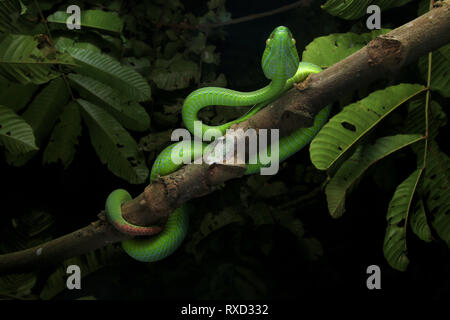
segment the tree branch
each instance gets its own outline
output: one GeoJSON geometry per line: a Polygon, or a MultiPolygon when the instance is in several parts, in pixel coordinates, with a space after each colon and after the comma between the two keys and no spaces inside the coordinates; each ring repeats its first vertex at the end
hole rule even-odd
{"type": "Polygon", "coordinates": [[[234,19],[227,21],[217,23],[192,25],[184,22],[180,23],[159,23],[157,27],[163,26],[167,26],[172,28],[185,29],[208,29],[221,27],[236,24],[250,21],[273,15],[277,14],[294,9],[301,6],[307,7],[311,4],[312,0],[300,0],[294,3],[280,7],[276,9],[260,13],[250,15],[234,19]]]}
{"type": "MultiPolygon", "coordinates": [[[[404,66],[415,61],[421,56],[450,42],[450,0],[442,1],[433,10],[402,26],[373,40],[365,47],[320,73],[311,76],[248,120],[232,127],[245,129],[280,128],[280,135],[289,134],[299,127],[306,127],[311,125],[316,114],[325,106],[345,94],[382,78],[387,78],[404,66]]],[[[204,196],[216,190],[217,186],[228,180],[241,177],[245,170],[242,166],[211,164],[198,164],[190,164],[171,174],[158,179],[146,187],[143,193],[122,207],[123,216],[130,222],[140,225],[148,225],[163,221],[176,208],[193,198],[204,196]]],[[[102,219],[84,228],[62,237],[33,248],[0,256],[0,273],[20,272],[38,269],[68,258],[99,248],[108,244],[126,239],[127,235],[120,234],[102,219]]],[[[236,134],[237,141],[246,138],[236,134]]]]}

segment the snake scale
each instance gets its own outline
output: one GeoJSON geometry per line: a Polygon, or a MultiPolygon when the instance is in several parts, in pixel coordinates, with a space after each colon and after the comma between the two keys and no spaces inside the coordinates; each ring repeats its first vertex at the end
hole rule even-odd
{"type": "MultiPolygon", "coordinates": [[[[295,40],[287,27],[280,26],[275,28],[266,41],[266,45],[262,59],[262,68],[266,77],[271,80],[270,84],[263,88],[252,92],[241,92],[219,87],[206,87],[193,91],[185,100],[182,109],[182,118],[187,129],[194,135],[194,121],[198,121],[197,114],[202,108],[212,105],[235,106],[255,106],[247,114],[235,120],[219,126],[210,126],[202,124],[202,135],[208,130],[215,130],[223,135],[232,124],[245,121],[296,83],[303,81],[309,74],[321,72],[321,68],[313,64],[305,62],[300,62],[295,44],[295,40]]],[[[182,206],[170,214],[162,232],[158,234],[147,238],[137,237],[122,242],[123,249],[134,259],[145,262],[151,262],[161,260],[173,253],[181,244],[187,233],[189,221],[186,208],[182,206]]],[[[279,161],[282,161],[301,149],[310,142],[327,120],[331,106],[327,106],[316,115],[313,126],[306,128],[300,128],[288,136],[282,137],[279,141],[279,161]]],[[[119,189],[112,192],[106,200],[106,211],[108,220],[120,231],[133,236],[148,235],[153,227],[146,227],[134,225],[128,222],[122,217],[121,206],[124,202],[131,200],[131,196],[125,189],[119,189]]],[[[159,176],[163,176],[178,170],[181,166],[172,161],[171,155],[177,145],[184,142],[177,142],[164,149],[158,156],[153,164],[150,176],[150,183],[159,176]]],[[[246,175],[255,173],[264,166],[258,162],[254,164],[247,164],[246,175]]],[[[193,159],[200,150],[194,150],[194,148],[186,148],[193,159]]],[[[180,156],[184,149],[180,149],[180,156]]]]}

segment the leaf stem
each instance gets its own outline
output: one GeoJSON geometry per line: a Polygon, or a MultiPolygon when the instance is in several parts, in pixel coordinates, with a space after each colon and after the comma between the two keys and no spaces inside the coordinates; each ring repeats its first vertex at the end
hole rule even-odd
{"type": "MultiPolygon", "coordinates": [[[[429,113],[430,97],[431,93],[430,92],[431,80],[432,58],[432,54],[431,50],[428,54],[428,61],[427,84],[427,88],[425,102],[425,125],[424,156],[423,160],[422,169],[423,171],[426,167],[427,157],[428,151],[429,129],[429,113]]],[[[429,6],[429,10],[430,12],[434,5],[434,0],[430,0],[429,6]]]]}

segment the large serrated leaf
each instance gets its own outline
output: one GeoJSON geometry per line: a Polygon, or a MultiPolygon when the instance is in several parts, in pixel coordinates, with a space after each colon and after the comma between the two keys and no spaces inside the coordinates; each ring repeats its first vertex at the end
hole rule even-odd
{"type": "Polygon", "coordinates": [[[29,102],[39,87],[39,86],[31,83],[24,85],[6,81],[8,82],[2,83],[0,80],[0,104],[8,107],[17,112],[24,108],[29,102]]]}
{"type": "Polygon", "coordinates": [[[430,144],[427,156],[426,168],[422,186],[423,194],[424,192],[426,206],[430,215],[430,219],[432,226],[436,231],[439,237],[446,242],[450,248],[450,203],[449,199],[450,191],[450,159],[446,154],[441,151],[436,143],[433,140],[430,144]]]}
{"type": "Polygon", "coordinates": [[[45,83],[52,79],[59,77],[60,73],[55,68],[56,65],[65,65],[74,66],[73,60],[66,54],[62,54],[51,47],[44,36],[12,35],[0,36],[0,74],[10,81],[14,81],[18,83],[25,84],[31,83],[38,84],[45,83]]]}
{"type": "Polygon", "coordinates": [[[344,161],[345,157],[349,157],[356,147],[361,141],[375,126],[400,105],[415,95],[424,90],[423,86],[415,84],[401,84],[374,92],[365,98],[357,102],[347,106],[338,114],[329,120],[329,121],[321,130],[312,142],[310,146],[310,156],[313,164],[320,170],[334,169],[344,161]]]}
{"type": "MultiPolygon", "coordinates": [[[[432,53],[431,82],[430,86],[431,90],[439,92],[442,96],[446,97],[450,97],[450,44],[448,44],[435,51],[432,53]]],[[[427,80],[428,68],[428,54],[420,58],[418,62],[418,66],[421,73],[422,77],[425,81],[427,80]]]]}
{"type": "MultiPolygon", "coordinates": [[[[69,100],[70,96],[68,89],[63,79],[60,78],[52,80],[35,98],[22,116],[27,123],[31,125],[36,141],[37,146],[40,147],[43,141],[50,133],[63,108],[69,100]]],[[[6,153],[6,159],[10,165],[21,166],[28,162],[37,152],[33,151],[26,154],[20,155],[15,155],[11,153],[6,153]]]]}
{"type": "Polygon", "coordinates": [[[30,126],[23,118],[19,116],[13,111],[7,107],[0,105],[0,145],[4,146],[11,154],[21,154],[38,149],[35,143],[35,139],[32,128],[30,126]]]}
{"type": "Polygon", "coordinates": [[[426,215],[423,202],[424,201],[420,200],[416,203],[415,209],[411,212],[410,223],[412,231],[422,240],[427,242],[431,242],[432,238],[430,228],[428,224],[426,215]]]}
{"type": "Polygon", "coordinates": [[[91,78],[76,74],[69,74],[68,77],[72,82],[73,85],[79,90],[82,97],[104,108],[109,112],[126,128],[137,131],[144,131],[148,129],[150,125],[150,120],[149,116],[143,107],[138,103],[121,96],[110,87],[91,78]]]}
{"type": "Polygon", "coordinates": [[[382,11],[393,7],[399,7],[413,0],[328,0],[323,6],[322,4],[322,9],[326,10],[330,14],[336,16],[343,19],[352,20],[357,19],[365,15],[366,15],[368,5],[378,5],[382,11]]]}
{"type": "Polygon", "coordinates": [[[42,142],[50,133],[56,121],[70,98],[70,94],[66,84],[61,77],[50,82],[35,98],[27,109],[23,114],[23,118],[30,124],[34,132],[38,146],[42,143],[42,142]]]}
{"type": "Polygon", "coordinates": [[[64,52],[66,48],[78,48],[94,52],[101,54],[101,48],[89,42],[77,41],[76,41],[72,38],[65,37],[63,36],[59,36],[61,37],[57,37],[54,41],[54,45],[56,49],[62,52],[64,52]]]}
{"type": "Polygon", "coordinates": [[[414,134],[409,135],[398,135],[379,138],[374,144],[361,145],[356,149],[354,154],[339,168],[326,187],[326,193],[329,211],[331,216],[335,218],[339,217],[345,212],[345,199],[348,193],[359,179],[370,166],[393,153],[403,148],[423,139],[422,135],[414,134]]]}
{"type": "Polygon", "coordinates": [[[408,222],[408,216],[411,209],[412,200],[419,180],[423,171],[419,169],[414,172],[396,188],[396,190],[389,204],[387,215],[387,227],[383,247],[383,252],[385,257],[390,265],[397,270],[404,271],[409,264],[409,260],[407,256],[406,233],[408,222]]]}
{"type": "Polygon", "coordinates": [[[82,108],[83,112],[83,117],[88,125],[91,141],[102,163],[107,165],[109,170],[118,176],[134,184],[144,183],[148,177],[149,171],[146,165],[142,152],[138,151],[137,144],[127,131],[105,110],[85,100],[79,99],[77,101],[82,108]]]}
{"type": "Polygon", "coordinates": [[[97,80],[110,86],[118,92],[132,100],[140,102],[143,101],[150,100],[151,96],[151,90],[146,80],[138,73],[129,67],[121,65],[118,61],[106,55],[91,51],[79,48],[67,48],[63,49],[72,56],[79,66],[76,69],[79,73],[97,80]]]}
{"type": "Polygon", "coordinates": [[[75,154],[75,147],[78,143],[78,138],[81,134],[81,117],[78,104],[72,101],[67,105],[65,106],[60,118],[53,131],[46,149],[43,156],[43,164],[54,163],[61,161],[64,167],[67,168],[71,163],[75,154]]]}
{"type": "MultiPolygon", "coordinates": [[[[81,16],[81,20],[80,24],[81,28],[89,28],[98,29],[104,31],[108,31],[117,33],[121,33],[123,28],[123,22],[117,14],[111,12],[107,12],[100,10],[83,10],[81,16]]],[[[58,11],[47,17],[47,22],[52,23],[58,24],[62,24],[66,26],[68,18],[72,15],[63,11],[58,11]]],[[[71,20],[69,23],[73,23],[71,20]]]]}
{"type": "Polygon", "coordinates": [[[368,33],[358,34],[350,32],[344,33],[336,33],[316,38],[305,47],[302,56],[302,61],[313,63],[324,68],[326,68],[340,61],[364,47],[369,42],[378,36],[386,33],[390,31],[389,29],[380,29],[368,33]]]}

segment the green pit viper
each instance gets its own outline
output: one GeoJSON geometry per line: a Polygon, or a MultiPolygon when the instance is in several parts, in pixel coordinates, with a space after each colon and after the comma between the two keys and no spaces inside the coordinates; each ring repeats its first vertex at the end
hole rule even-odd
{"type": "MultiPolygon", "coordinates": [[[[202,108],[213,105],[234,106],[254,106],[247,114],[235,120],[219,126],[210,126],[202,124],[202,135],[208,130],[219,130],[222,136],[233,123],[241,122],[249,118],[295,84],[303,81],[309,74],[321,72],[321,68],[313,64],[305,62],[300,62],[295,44],[295,40],[287,27],[281,26],[275,28],[266,41],[266,45],[262,59],[262,68],[266,77],[271,80],[270,84],[263,88],[252,92],[241,92],[219,87],[206,87],[193,91],[185,100],[182,109],[182,118],[185,125],[190,132],[194,135],[194,121],[198,121],[197,114],[202,108]]],[[[187,234],[188,226],[188,211],[183,205],[170,214],[162,232],[156,235],[146,238],[132,238],[122,242],[122,247],[130,256],[139,261],[148,262],[158,261],[172,254],[181,244],[187,234]]],[[[327,106],[316,115],[313,126],[306,128],[300,128],[288,136],[282,137],[279,141],[279,161],[282,161],[301,149],[310,142],[327,120],[331,106],[327,106]]],[[[109,221],[120,231],[133,236],[152,234],[152,227],[137,226],[126,221],[122,216],[121,207],[123,203],[131,200],[131,195],[125,190],[119,189],[112,192],[106,200],[106,214],[109,221]]],[[[158,156],[153,165],[150,176],[150,183],[159,176],[167,175],[179,169],[182,165],[175,164],[172,160],[171,155],[177,145],[184,142],[177,142],[164,149],[158,156]]],[[[247,164],[246,175],[255,173],[264,166],[258,162],[254,164],[247,164]]],[[[191,153],[191,158],[195,157],[198,151],[189,146],[186,150],[191,153]]]]}

